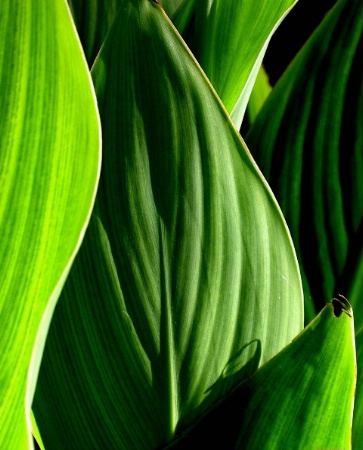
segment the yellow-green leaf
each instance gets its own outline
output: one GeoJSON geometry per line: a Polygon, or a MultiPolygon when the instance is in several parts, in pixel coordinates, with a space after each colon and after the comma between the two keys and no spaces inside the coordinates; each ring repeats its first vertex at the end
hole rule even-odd
{"type": "Polygon", "coordinates": [[[46,334],[54,307],[89,220],[99,174],[100,152],[100,135],[98,114],[90,76],[65,1],[39,1],[3,0],[0,4],[0,232],[1,240],[0,255],[0,448],[6,450],[23,450],[31,446],[30,410],[46,334]]]}
{"type": "Polygon", "coordinates": [[[195,38],[192,44],[192,48],[197,58],[226,107],[238,129],[242,121],[248,100],[270,39],[277,27],[296,2],[296,0],[252,0],[236,1],[214,0],[199,0],[196,4],[196,15],[195,38]]]}

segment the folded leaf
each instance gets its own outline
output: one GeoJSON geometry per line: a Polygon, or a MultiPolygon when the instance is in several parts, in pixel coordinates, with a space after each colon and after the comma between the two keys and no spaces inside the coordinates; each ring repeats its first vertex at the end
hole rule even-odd
{"type": "MultiPolygon", "coordinates": [[[[363,136],[362,128],[363,110],[363,68],[361,61],[363,38],[363,3],[359,0],[340,0],[328,15],[281,79],[269,97],[246,140],[278,199],[289,225],[313,299],[329,298],[336,292],[347,292],[353,288],[354,273],[361,264],[361,254],[363,231],[363,158],[362,150],[363,136]]],[[[363,325],[363,308],[359,307],[363,291],[357,292],[358,284],[354,283],[354,294],[350,298],[356,310],[356,329],[363,325]]]]}
{"type": "Polygon", "coordinates": [[[13,450],[31,448],[30,409],[45,339],[52,313],[61,289],[84,234],[93,203],[99,172],[100,152],[99,119],[90,76],[65,2],[61,0],[49,2],[39,1],[3,0],[0,4],[0,77],[1,81],[0,104],[0,234],[1,238],[0,253],[0,418],[0,448],[13,450]]]}
{"type": "Polygon", "coordinates": [[[302,449],[300,450],[351,448],[351,427],[356,376],[354,333],[354,327],[350,309],[343,299],[339,299],[326,306],[323,310],[296,339],[276,356],[202,418],[196,426],[188,430],[168,448],[179,449],[188,449],[202,442],[204,448],[211,448],[261,450],[302,449]]]}
{"type": "Polygon", "coordinates": [[[207,79],[159,5],[146,0],[125,0],[92,70],[103,126],[104,155],[103,168],[95,209],[82,248],[65,287],[53,321],[45,352],[34,405],[34,412],[46,449],[104,448],[108,449],[153,448],[172,439],[178,427],[193,420],[213,402],[273,356],[296,335],[302,326],[301,283],[294,252],[284,220],[271,193],[207,79]]]}

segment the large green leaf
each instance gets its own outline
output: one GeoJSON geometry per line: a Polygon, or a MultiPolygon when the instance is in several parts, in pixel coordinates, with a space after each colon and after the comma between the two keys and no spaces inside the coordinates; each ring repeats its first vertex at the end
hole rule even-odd
{"type": "Polygon", "coordinates": [[[34,411],[45,447],[50,449],[153,448],[171,439],[179,427],[193,420],[213,402],[274,355],[296,335],[302,326],[302,302],[301,283],[295,256],[284,220],[269,189],[204,74],[159,6],[147,0],[131,0],[124,3],[92,70],[103,125],[104,145],[103,170],[95,209],[83,244],[60,299],[47,342],[34,404],[34,411]]]}
{"type": "Polygon", "coordinates": [[[25,450],[31,445],[30,420],[30,409],[46,334],[55,304],[83,235],[90,215],[99,173],[100,152],[99,121],[91,80],[66,4],[63,0],[39,1],[3,0],[0,5],[0,175],[0,281],[0,374],[0,449],[25,450]]]}
{"type": "Polygon", "coordinates": [[[324,309],[294,341],[203,417],[196,426],[188,430],[168,448],[179,449],[190,449],[202,442],[204,448],[263,450],[285,450],[347,449],[351,448],[351,428],[356,378],[356,368],[354,334],[354,326],[350,308],[342,298],[328,305],[324,309]]]}
{"type": "Polygon", "coordinates": [[[195,38],[192,47],[198,60],[226,107],[238,129],[241,125],[248,100],[270,39],[272,35],[283,19],[297,1],[295,0],[243,0],[235,1],[215,0],[199,0],[196,4],[196,15],[195,38]]]}
{"type": "MultiPolygon", "coordinates": [[[[280,0],[273,2],[266,0],[249,0],[234,2],[226,2],[219,0],[162,0],[161,3],[177,28],[183,34],[224,103],[236,126],[239,130],[244,115],[245,109],[271,36],[297,0],[280,0]]],[[[89,2],[82,0],[69,0],[70,5],[87,58],[91,66],[121,5],[121,0],[96,0],[89,2]]]]}
{"type": "Polygon", "coordinates": [[[346,292],[356,312],[356,325],[358,330],[363,324],[363,310],[360,306],[363,293],[360,273],[362,271],[363,213],[363,134],[362,130],[363,110],[363,68],[361,61],[363,38],[363,3],[359,0],[341,0],[326,18],[282,78],[270,96],[246,139],[257,161],[278,199],[288,223],[307,279],[306,292],[310,289],[312,296],[315,300],[329,298],[336,292],[346,292]]]}

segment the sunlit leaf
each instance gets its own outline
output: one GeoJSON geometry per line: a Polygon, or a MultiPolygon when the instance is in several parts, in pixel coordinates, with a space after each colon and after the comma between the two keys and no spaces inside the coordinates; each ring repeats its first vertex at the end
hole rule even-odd
{"type": "Polygon", "coordinates": [[[277,27],[296,2],[296,0],[255,0],[235,1],[213,0],[199,0],[196,4],[196,15],[195,38],[192,48],[197,58],[226,107],[238,130],[241,124],[244,115],[248,100],[270,39],[277,27]]]}
{"type": "Polygon", "coordinates": [[[357,356],[357,386],[355,398],[354,411],[353,421],[352,438],[352,448],[355,450],[359,450],[363,441],[363,329],[359,330],[361,331],[357,330],[356,338],[357,356]]]}
{"type": "Polygon", "coordinates": [[[42,440],[37,424],[32,410],[31,413],[31,425],[32,433],[35,439],[37,444],[41,450],[45,450],[44,444],[43,444],[42,440]]]}
{"type": "Polygon", "coordinates": [[[338,303],[343,299],[339,299],[328,305],[324,309],[295,340],[200,420],[194,428],[188,430],[169,448],[178,449],[190,449],[202,442],[204,448],[211,448],[261,450],[294,449],[298,450],[327,449],[351,449],[351,426],[356,376],[356,369],[353,320],[348,306],[338,303]]]}
{"type": "Polygon", "coordinates": [[[0,254],[0,449],[23,450],[30,447],[32,441],[30,418],[30,409],[42,352],[52,312],[85,230],[90,214],[99,173],[99,121],[89,73],[65,2],[60,0],[50,2],[38,1],[3,0],[0,4],[0,232],[1,239],[0,254]]]}
{"type": "Polygon", "coordinates": [[[268,77],[263,67],[261,66],[259,71],[248,102],[247,114],[249,123],[252,124],[256,117],[269,95],[272,89],[271,85],[269,83],[268,77]]]}
{"type": "Polygon", "coordinates": [[[213,402],[273,356],[296,335],[302,326],[302,306],[301,283],[294,253],[286,226],[276,202],[211,86],[161,8],[154,2],[143,0],[125,1],[92,70],[103,126],[104,151],[103,170],[95,208],[85,239],[61,297],[48,338],[34,404],[34,412],[46,449],[104,449],[151,449],[170,440],[181,426],[192,421],[213,402]]]}

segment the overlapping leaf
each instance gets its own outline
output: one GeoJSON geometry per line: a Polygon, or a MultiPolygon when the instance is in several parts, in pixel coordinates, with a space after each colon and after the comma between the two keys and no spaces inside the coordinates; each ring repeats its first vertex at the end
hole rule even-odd
{"type": "Polygon", "coordinates": [[[193,420],[213,402],[274,355],[296,335],[302,324],[302,303],[300,279],[294,253],[284,221],[273,197],[208,81],[158,4],[145,0],[130,0],[124,2],[92,71],[98,98],[104,134],[104,163],[96,205],[86,237],[61,297],[48,338],[34,405],[34,411],[45,447],[53,449],[154,448],[172,438],[179,427],[193,420]]]}
{"type": "Polygon", "coordinates": [[[248,121],[250,125],[253,123],[263,105],[271,92],[272,88],[265,70],[263,66],[261,66],[259,71],[248,102],[247,115],[248,113],[248,121]]]}
{"type": "Polygon", "coordinates": [[[84,232],[94,198],[99,169],[99,122],[93,89],[84,58],[65,2],[57,0],[51,2],[4,0],[0,5],[0,232],[1,239],[0,254],[0,449],[23,450],[31,446],[30,408],[46,334],[54,306],[84,232]]]}
{"type": "Polygon", "coordinates": [[[277,27],[296,2],[296,0],[280,0],[272,2],[268,0],[248,0],[227,2],[223,0],[199,0],[196,5],[196,14],[195,39],[192,48],[197,58],[226,107],[238,129],[241,124],[250,94],[252,89],[268,44],[271,37],[277,27]]]}
{"type": "Polygon", "coordinates": [[[337,300],[333,300],[334,304],[327,305],[323,310],[295,340],[218,405],[204,416],[194,427],[188,430],[168,448],[179,449],[190,449],[203,443],[203,447],[210,448],[261,450],[294,449],[299,450],[351,448],[351,427],[356,377],[356,367],[353,318],[348,315],[352,313],[348,305],[340,304],[337,300]]]}
{"type": "Polygon", "coordinates": [[[289,225],[307,280],[312,295],[315,300],[331,297],[334,292],[345,292],[356,310],[357,329],[363,324],[363,309],[359,306],[363,294],[360,276],[363,239],[363,154],[362,150],[363,88],[363,67],[361,63],[363,44],[363,3],[358,0],[341,0],[327,17],[279,82],[256,121],[247,141],[278,199],[289,225]]]}
{"type": "Polygon", "coordinates": [[[68,0],[72,15],[75,22],[85,55],[90,66],[92,66],[93,62],[99,51],[121,5],[121,0],[68,0]]]}
{"type": "MultiPolygon", "coordinates": [[[[223,2],[219,0],[199,0],[165,0],[160,2],[179,31],[183,34],[225,105],[238,129],[241,125],[245,110],[264,55],[271,36],[297,0],[281,0],[273,2],[266,0],[251,0],[235,2],[223,2]]],[[[113,0],[85,2],[84,0],[69,0],[74,17],[90,66],[99,50],[121,4],[121,0],[113,0]]]]}

